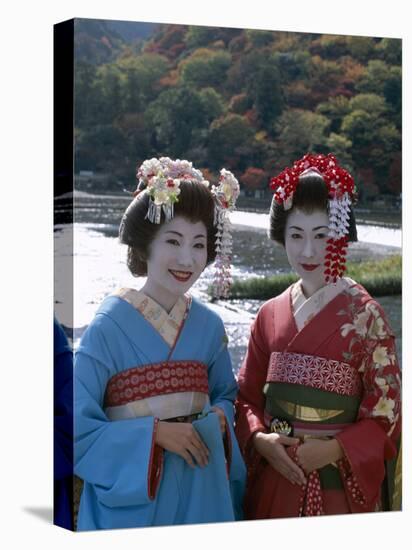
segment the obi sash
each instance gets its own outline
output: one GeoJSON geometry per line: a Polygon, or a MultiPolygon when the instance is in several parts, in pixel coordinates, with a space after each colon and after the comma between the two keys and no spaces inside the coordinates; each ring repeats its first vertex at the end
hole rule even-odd
{"type": "Polygon", "coordinates": [[[161,420],[200,413],[209,402],[209,389],[207,371],[207,365],[199,361],[175,360],[170,360],[158,363],[139,366],[127,369],[113,376],[107,384],[104,401],[105,412],[110,420],[117,420],[147,416],[155,416],[161,420]]]}
{"type": "MultiPolygon", "coordinates": [[[[287,420],[293,429],[293,436],[303,439],[308,437],[331,438],[349,425],[356,421],[363,391],[360,377],[356,369],[347,363],[316,356],[289,352],[273,352],[270,357],[266,381],[263,391],[265,395],[265,422],[268,427],[272,418],[287,420]]],[[[321,486],[325,489],[342,487],[338,470],[334,465],[327,465],[319,471],[321,486]]]]}

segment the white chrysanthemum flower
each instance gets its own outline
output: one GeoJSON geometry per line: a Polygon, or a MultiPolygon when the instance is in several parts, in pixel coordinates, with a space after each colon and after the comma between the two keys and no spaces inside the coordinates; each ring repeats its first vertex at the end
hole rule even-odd
{"type": "Polygon", "coordinates": [[[154,195],[154,201],[156,205],[160,205],[166,203],[168,198],[168,195],[166,191],[158,190],[157,190],[154,195]]]}
{"type": "Polygon", "coordinates": [[[341,328],[341,335],[344,339],[351,331],[355,330],[355,326],[353,324],[349,323],[345,323],[341,328]]]}
{"type": "Polygon", "coordinates": [[[375,317],[372,323],[371,324],[368,334],[371,338],[375,339],[382,338],[386,336],[387,336],[383,319],[379,316],[380,317],[375,317]]]}
{"type": "Polygon", "coordinates": [[[387,418],[392,423],[394,419],[394,413],[395,401],[392,399],[384,397],[380,397],[378,402],[373,409],[372,414],[374,416],[383,416],[387,418]]]}
{"type": "Polygon", "coordinates": [[[153,158],[148,160],[144,161],[140,168],[139,173],[140,173],[142,177],[146,178],[154,174],[156,174],[161,170],[162,166],[160,161],[156,158],[153,158]]]}
{"type": "Polygon", "coordinates": [[[373,361],[376,365],[381,366],[386,366],[390,364],[390,358],[387,351],[387,347],[378,345],[375,349],[372,356],[373,361]]]}
{"type": "Polygon", "coordinates": [[[366,310],[356,316],[354,320],[354,324],[355,330],[360,336],[365,336],[367,331],[367,323],[369,318],[369,314],[366,310]]]}

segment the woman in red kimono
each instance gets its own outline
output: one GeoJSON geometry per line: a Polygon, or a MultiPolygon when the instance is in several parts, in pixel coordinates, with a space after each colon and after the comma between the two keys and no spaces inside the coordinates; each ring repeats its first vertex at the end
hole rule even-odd
{"type": "Polygon", "coordinates": [[[248,485],[245,503],[245,518],[256,519],[364,512],[387,509],[391,494],[386,484],[388,463],[396,458],[400,429],[400,372],[396,356],[394,336],[381,307],[362,286],[344,275],[346,250],[349,241],[356,241],[356,228],[351,205],[354,197],[354,180],[338,163],[333,155],[306,155],[271,181],[275,193],[270,212],[270,237],[284,246],[291,266],[301,278],[280,295],[268,301],[261,307],[253,324],[246,357],[239,374],[236,433],[248,467],[248,485]]]}

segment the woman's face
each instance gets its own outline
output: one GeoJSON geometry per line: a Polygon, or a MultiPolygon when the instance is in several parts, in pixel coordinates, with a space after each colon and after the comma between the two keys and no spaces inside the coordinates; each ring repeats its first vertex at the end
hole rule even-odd
{"type": "Polygon", "coordinates": [[[207,232],[204,223],[200,221],[193,223],[180,216],[176,216],[169,222],[163,224],[157,233],[149,248],[149,257],[147,261],[147,281],[144,288],[148,294],[166,309],[171,309],[178,298],[184,294],[196,281],[204,270],[207,260],[207,232]]]}
{"type": "Polygon", "coordinates": [[[294,209],[288,217],[285,232],[285,248],[289,262],[293,270],[301,277],[303,288],[312,293],[325,285],[324,274],[324,265],[329,228],[328,229],[329,219],[325,211],[316,210],[311,213],[306,213],[298,209],[294,209]]]}

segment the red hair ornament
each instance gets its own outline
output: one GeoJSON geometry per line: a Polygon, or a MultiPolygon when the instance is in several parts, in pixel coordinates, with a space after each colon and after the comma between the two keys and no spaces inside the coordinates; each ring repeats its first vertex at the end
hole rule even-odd
{"type": "Polygon", "coordinates": [[[325,155],[306,154],[300,159],[295,161],[292,168],[286,168],[277,176],[270,179],[270,186],[274,193],[274,200],[283,206],[285,210],[289,210],[293,204],[293,197],[301,177],[313,170],[321,175],[327,187],[329,200],[329,229],[325,260],[325,283],[336,282],[338,278],[342,277],[346,269],[346,256],[347,252],[350,214],[350,208],[355,196],[355,187],[353,177],[344,169],[339,166],[335,156],[331,154],[325,155]]]}

